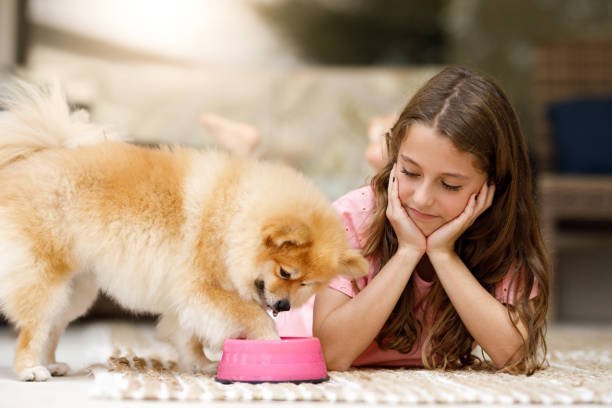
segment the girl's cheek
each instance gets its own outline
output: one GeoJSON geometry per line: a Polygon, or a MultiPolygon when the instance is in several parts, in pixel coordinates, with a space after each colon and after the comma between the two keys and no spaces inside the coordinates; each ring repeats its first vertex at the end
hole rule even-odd
{"type": "Polygon", "coordinates": [[[452,219],[458,216],[464,211],[467,206],[469,199],[470,196],[466,196],[468,197],[463,197],[459,198],[455,201],[449,206],[446,208],[448,209],[447,213],[448,213],[446,218],[451,219],[452,219]]]}
{"type": "Polygon", "coordinates": [[[408,201],[412,194],[412,190],[409,185],[408,186],[406,182],[402,184],[400,183],[398,191],[399,198],[402,203],[406,203],[408,201]]]}

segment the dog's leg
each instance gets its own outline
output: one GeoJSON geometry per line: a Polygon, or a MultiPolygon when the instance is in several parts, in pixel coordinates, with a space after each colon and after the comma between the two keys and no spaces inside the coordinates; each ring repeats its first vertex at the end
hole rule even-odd
{"type": "Polygon", "coordinates": [[[56,361],[55,353],[61,336],[70,322],[85,314],[97,297],[98,291],[94,276],[90,274],[83,274],[73,280],[72,293],[70,303],[60,321],[52,327],[47,345],[45,364],[50,372],[52,376],[61,376],[65,375],[69,372],[70,368],[67,364],[56,361]]]}
{"type": "Polygon", "coordinates": [[[46,381],[52,375],[46,365],[47,352],[53,328],[56,324],[57,316],[64,312],[65,307],[68,303],[69,287],[65,284],[59,287],[51,288],[44,285],[33,285],[28,288],[29,293],[23,292],[21,302],[25,306],[22,315],[16,320],[19,333],[14,362],[14,369],[19,379],[26,381],[46,381]]]}
{"type": "Polygon", "coordinates": [[[41,324],[38,322],[34,322],[26,326],[22,326],[19,331],[19,335],[17,341],[17,345],[13,367],[19,379],[23,381],[47,381],[51,376],[49,370],[44,365],[41,354],[48,336],[50,329],[48,324],[41,324]]]}
{"type": "Polygon", "coordinates": [[[52,376],[64,376],[70,371],[70,367],[66,363],[57,362],[55,358],[55,353],[59,340],[67,325],[68,324],[57,324],[50,330],[49,340],[46,345],[46,352],[45,350],[46,357],[44,361],[44,364],[47,368],[52,376]]]}
{"type": "Polygon", "coordinates": [[[204,340],[209,348],[213,350],[220,350],[226,338],[267,339],[279,339],[273,320],[262,307],[254,302],[242,299],[234,292],[226,291],[217,287],[207,286],[204,288],[200,287],[199,291],[190,299],[190,303],[181,308],[180,322],[184,326],[195,333],[199,338],[204,340]]]}
{"type": "Polygon", "coordinates": [[[179,369],[184,372],[203,372],[211,374],[216,372],[217,363],[210,361],[206,356],[203,350],[203,344],[195,335],[182,329],[179,324],[178,319],[174,314],[167,313],[162,316],[157,326],[157,333],[158,337],[173,344],[177,352],[179,369]]]}
{"type": "Polygon", "coordinates": [[[51,334],[54,327],[62,318],[68,305],[71,294],[71,273],[60,259],[47,260],[33,257],[35,261],[12,270],[13,276],[18,276],[18,280],[5,300],[5,309],[9,317],[15,324],[19,331],[13,367],[19,379],[26,381],[46,381],[52,375],[46,365],[48,343],[51,339],[51,334]]]}

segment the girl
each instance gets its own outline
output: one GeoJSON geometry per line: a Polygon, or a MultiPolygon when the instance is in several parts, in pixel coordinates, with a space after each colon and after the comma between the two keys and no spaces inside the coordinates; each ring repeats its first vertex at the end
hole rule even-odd
{"type": "Polygon", "coordinates": [[[477,344],[487,353],[493,366],[509,372],[531,374],[545,364],[545,332],[550,273],[539,227],[526,144],[516,115],[505,94],[494,81],[466,68],[448,67],[432,78],[411,99],[386,137],[388,157],[386,164],[373,178],[371,185],[349,193],[335,202],[351,241],[371,262],[368,276],[355,282],[340,277],[317,295],[314,305],[313,334],[320,338],[329,370],[345,370],[352,366],[421,366],[446,369],[474,366],[482,361],[471,353],[477,344]]]}

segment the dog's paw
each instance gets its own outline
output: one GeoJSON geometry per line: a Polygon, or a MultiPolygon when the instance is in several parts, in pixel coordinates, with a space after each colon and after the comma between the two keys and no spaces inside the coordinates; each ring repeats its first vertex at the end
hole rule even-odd
{"type": "Polygon", "coordinates": [[[264,333],[256,337],[257,340],[280,340],[280,336],[275,332],[270,332],[268,333],[264,333]]]}
{"type": "Polygon", "coordinates": [[[222,356],[222,348],[220,347],[214,347],[208,346],[204,348],[204,353],[208,360],[213,361],[220,361],[220,360],[222,356]]]}
{"type": "Polygon", "coordinates": [[[48,371],[49,370],[52,376],[64,376],[70,371],[70,367],[66,364],[65,363],[61,363],[55,362],[57,363],[52,363],[48,365],[47,364],[48,371]]]}
{"type": "Polygon", "coordinates": [[[274,327],[261,327],[255,331],[247,335],[247,339],[258,340],[279,340],[280,338],[274,327]]]}
{"type": "Polygon", "coordinates": [[[51,376],[50,371],[46,367],[38,365],[40,366],[35,366],[26,368],[22,370],[17,373],[18,377],[21,381],[47,381],[51,376]]]}

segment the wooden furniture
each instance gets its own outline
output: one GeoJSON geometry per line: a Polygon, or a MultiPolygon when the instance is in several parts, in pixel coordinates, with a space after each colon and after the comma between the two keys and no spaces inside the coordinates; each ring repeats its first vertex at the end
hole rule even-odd
{"type": "MultiPolygon", "coordinates": [[[[547,119],[548,108],[552,102],[589,97],[612,96],[612,39],[583,39],[542,46],[536,49],[533,68],[533,81],[534,147],[539,171],[538,180],[538,189],[542,220],[543,233],[549,249],[554,268],[555,262],[558,221],[566,219],[580,221],[612,221],[612,175],[570,174],[555,173],[555,152],[550,126],[547,119]]],[[[552,307],[554,317],[554,303],[552,307]]]]}

